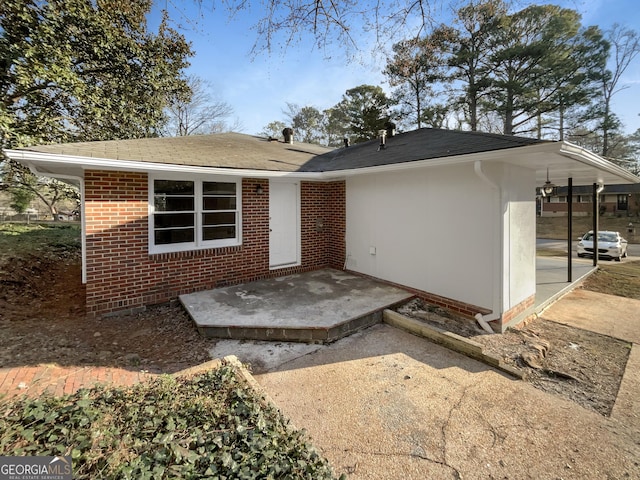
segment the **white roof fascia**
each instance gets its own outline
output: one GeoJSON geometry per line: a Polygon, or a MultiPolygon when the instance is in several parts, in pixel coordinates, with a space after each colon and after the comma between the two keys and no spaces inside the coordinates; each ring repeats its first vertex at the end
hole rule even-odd
{"type": "MultiPolygon", "coordinates": [[[[84,170],[95,169],[114,171],[155,172],[165,172],[233,176],[257,178],[272,178],[291,177],[305,179],[319,179],[320,172],[296,172],[276,171],[196,166],[147,162],[127,160],[118,160],[57,154],[18,150],[5,150],[6,155],[13,160],[21,162],[31,166],[33,163],[54,165],[59,164],[67,166],[76,166],[84,170]]],[[[41,173],[41,175],[52,175],[54,174],[41,173]]]]}
{"type": "MultiPolygon", "coordinates": [[[[559,153],[564,156],[585,164],[596,168],[601,171],[603,170],[619,177],[630,183],[640,183],[640,178],[623,168],[611,162],[596,154],[576,145],[563,141],[559,153]]],[[[599,183],[603,183],[603,179],[599,177],[599,183]]]]}

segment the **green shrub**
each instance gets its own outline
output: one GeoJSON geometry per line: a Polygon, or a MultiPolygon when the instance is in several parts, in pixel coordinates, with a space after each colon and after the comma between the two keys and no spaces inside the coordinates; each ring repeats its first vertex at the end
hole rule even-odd
{"type": "Polygon", "coordinates": [[[307,441],[303,432],[291,429],[282,415],[239,380],[232,365],[223,367],[191,378],[160,377],[153,381],[125,389],[99,387],[77,391],[74,395],[58,398],[46,396],[39,399],[6,400],[0,406],[0,455],[72,455],[75,479],[132,479],[191,478],[228,479],[334,479],[328,464],[307,441]]]}

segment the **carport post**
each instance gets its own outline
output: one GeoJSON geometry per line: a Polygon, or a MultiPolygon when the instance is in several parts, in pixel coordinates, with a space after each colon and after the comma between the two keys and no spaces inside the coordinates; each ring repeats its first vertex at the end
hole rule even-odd
{"type": "Polygon", "coordinates": [[[572,218],[573,212],[572,205],[573,193],[572,176],[568,180],[567,204],[568,208],[568,263],[568,282],[571,283],[572,281],[572,245],[573,241],[572,239],[573,235],[572,230],[572,218]]]}
{"type": "Polygon", "coordinates": [[[598,264],[598,234],[599,212],[599,196],[598,187],[599,187],[597,183],[593,183],[593,248],[593,265],[595,268],[598,264]]]}

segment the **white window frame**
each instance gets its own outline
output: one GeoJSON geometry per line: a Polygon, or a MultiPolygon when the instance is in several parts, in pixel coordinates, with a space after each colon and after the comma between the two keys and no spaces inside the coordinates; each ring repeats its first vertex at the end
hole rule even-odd
{"type": "Polygon", "coordinates": [[[148,209],[149,213],[148,230],[148,249],[150,254],[155,254],[198,250],[242,245],[242,178],[225,176],[197,175],[185,175],[169,173],[154,173],[148,175],[148,209]],[[155,197],[154,182],[157,180],[182,181],[189,181],[194,182],[195,241],[191,242],[155,245],[155,197]],[[236,238],[203,241],[202,216],[204,212],[203,203],[203,184],[207,182],[236,183],[236,238]]]}

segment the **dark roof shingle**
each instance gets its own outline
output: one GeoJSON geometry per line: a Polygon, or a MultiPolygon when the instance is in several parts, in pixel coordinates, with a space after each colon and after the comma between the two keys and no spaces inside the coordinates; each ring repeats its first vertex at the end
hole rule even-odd
{"type": "Polygon", "coordinates": [[[335,150],[313,158],[303,165],[301,170],[307,172],[335,171],[387,165],[476,153],[519,147],[546,142],[542,140],[520,137],[474,132],[423,128],[387,138],[385,149],[379,149],[379,140],[374,140],[335,150]]]}
{"type": "Polygon", "coordinates": [[[333,149],[312,144],[298,143],[290,144],[249,135],[232,133],[178,137],[168,137],[60,144],[29,147],[25,149],[44,153],[115,160],[221,168],[292,172],[316,172],[337,171],[394,164],[519,147],[544,142],[536,139],[483,133],[423,128],[391,137],[386,139],[386,148],[378,150],[379,140],[368,141],[345,148],[333,149]]]}

